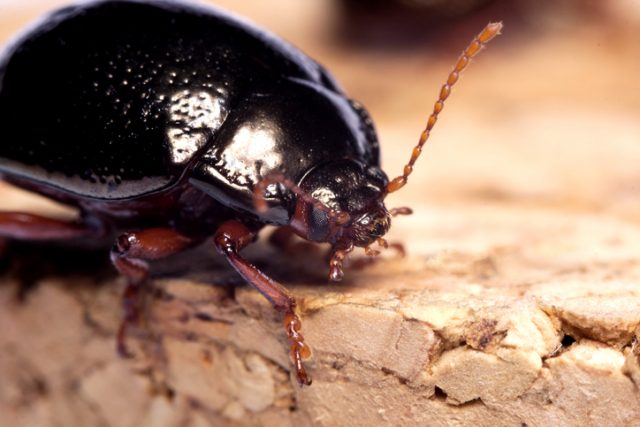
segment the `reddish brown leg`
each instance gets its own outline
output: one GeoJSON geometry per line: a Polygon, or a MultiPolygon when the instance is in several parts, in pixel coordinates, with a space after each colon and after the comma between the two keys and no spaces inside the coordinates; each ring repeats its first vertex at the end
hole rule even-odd
{"type": "Polygon", "coordinates": [[[346,257],[354,248],[353,243],[348,246],[340,249],[334,248],[330,251],[329,256],[329,280],[335,282],[341,281],[344,275],[343,268],[343,264],[346,257]]]}
{"type": "Polygon", "coordinates": [[[291,346],[291,355],[296,371],[298,382],[302,385],[308,385],[312,382],[305,370],[302,360],[310,356],[310,349],[304,342],[304,338],[300,332],[301,324],[300,320],[295,313],[296,301],[284,287],[266,275],[239,255],[239,251],[253,241],[255,234],[240,222],[232,220],[226,222],[219,228],[214,237],[214,241],[218,251],[225,256],[234,269],[250,284],[256,288],[272,305],[278,311],[285,314],[284,324],[291,346]]]}
{"type": "Polygon", "coordinates": [[[122,301],[124,312],[124,317],[117,334],[117,352],[124,357],[131,357],[125,344],[128,327],[139,322],[139,300],[140,288],[148,278],[149,266],[145,260],[153,260],[163,258],[179,252],[192,246],[198,242],[181,234],[172,229],[166,228],[153,228],[136,232],[122,234],[117,239],[111,251],[111,260],[116,269],[127,278],[128,283],[123,295],[122,301]]]}
{"type": "Polygon", "coordinates": [[[0,212],[0,236],[12,239],[36,241],[59,240],[63,240],[86,237],[98,237],[104,234],[104,229],[99,226],[92,226],[79,221],[64,221],[40,216],[27,213],[13,212],[0,212]]]}
{"type": "MultiPolygon", "coordinates": [[[[86,223],[81,220],[73,221],[67,221],[45,217],[28,213],[14,212],[0,212],[0,268],[8,267],[9,263],[7,259],[9,240],[20,240],[37,242],[56,241],[62,241],[76,239],[98,239],[106,235],[106,228],[96,220],[92,223],[86,223]]],[[[17,295],[18,299],[22,300],[33,284],[33,279],[37,277],[30,274],[34,270],[30,268],[27,270],[18,272],[21,279],[17,295]]]]}

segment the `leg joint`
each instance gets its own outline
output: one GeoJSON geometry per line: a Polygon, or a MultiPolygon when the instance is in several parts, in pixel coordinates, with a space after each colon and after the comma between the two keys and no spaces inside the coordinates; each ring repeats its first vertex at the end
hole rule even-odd
{"type": "Polygon", "coordinates": [[[126,255],[129,250],[134,242],[135,238],[134,234],[128,233],[123,233],[117,237],[115,242],[112,248],[112,252],[120,256],[126,255]]]}
{"type": "Polygon", "coordinates": [[[236,242],[232,238],[232,237],[227,234],[223,232],[222,233],[216,234],[214,238],[214,241],[217,251],[223,255],[227,254],[236,253],[237,251],[237,246],[236,242]]]}

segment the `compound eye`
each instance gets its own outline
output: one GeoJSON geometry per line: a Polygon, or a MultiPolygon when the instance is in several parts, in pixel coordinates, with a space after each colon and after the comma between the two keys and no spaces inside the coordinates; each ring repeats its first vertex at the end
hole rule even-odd
{"type": "Polygon", "coordinates": [[[326,238],[326,237],[329,232],[329,220],[326,213],[321,211],[317,209],[312,209],[309,218],[309,236],[312,240],[317,241],[321,241],[326,238]]]}

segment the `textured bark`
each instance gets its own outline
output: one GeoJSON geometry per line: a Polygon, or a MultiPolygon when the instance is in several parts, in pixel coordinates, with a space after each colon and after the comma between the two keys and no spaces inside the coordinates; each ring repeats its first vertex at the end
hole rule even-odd
{"type": "MultiPolygon", "coordinates": [[[[304,337],[314,352],[307,365],[315,383],[301,389],[291,375],[282,320],[259,294],[245,285],[209,246],[154,265],[154,278],[145,295],[144,323],[131,332],[132,361],[116,357],[114,335],[121,317],[120,296],[124,286],[105,261],[94,268],[55,270],[39,277],[20,302],[20,279],[30,265],[56,263],[65,253],[58,250],[29,258],[0,276],[0,426],[167,427],[226,426],[549,426],[640,425],[640,349],[640,168],[637,30],[619,28],[603,40],[603,28],[571,27],[571,38],[561,31],[510,39],[508,21],[504,36],[471,69],[454,94],[406,189],[390,197],[390,206],[411,205],[416,215],[395,219],[388,240],[404,242],[409,254],[403,260],[389,250],[380,261],[361,270],[347,269],[344,283],[326,285],[327,267],[319,252],[282,253],[261,242],[246,251],[250,259],[289,288],[298,299],[304,337]],[[611,93],[616,94],[616,110],[611,109],[611,93]]],[[[400,171],[418,134],[425,109],[458,52],[428,62],[375,60],[365,68],[358,57],[320,49],[325,61],[379,118],[384,164],[389,174],[400,171]]],[[[63,214],[69,213],[2,187],[3,208],[63,214]]],[[[300,8],[300,23],[315,18],[300,8]]],[[[71,267],[86,263],[70,256],[71,267]]]]}
{"type": "MultiPolygon", "coordinates": [[[[115,357],[113,335],[120,318],[119,294],[124,282],[114,278],[87,286],[88,276],[48,278],[27,294],[25,302],[15,301],[16,284],[5,276],[1,290],[0,425],[83,425],[88,426],[195,425],[408,425],[630,425],[640,422],[640,402],[636,384],[640,376],[636,343],[640,318],[640,264],[634,261],[640,230],[600,217],[537,213],[520,211],[516,221],[527,225],[527,234],[536,232],[535,223],[558,230],[553,235],[539,230],[545,236],[533,250],[504,242],[498,247],[417,252],[405,259],[385,259],[363,271],[349,271],[346,284],[325,286],[321,259],[292,259],[262,244],[251,252],[252,260],[288,285],[301,301],[303,331],[314,352],[308,364],[315,383],[302,390],[289,375],[285,336],[278,316],[260,295],[240,283],[232,271],[204,250],[195,251],[163,268],[165,277],[157,277],[146,298],[145,323],[132,334],[136,357],[132,362],[115,357]],[[591,269],[589,259],[578,262],[585,230],[599,253],[616,252],[604,267],[591,269]],[[550,263],[544,248],[559,247],[575,256],[550,263]],[[535,274],[549,277],[520,282],[516,278],[535,274]]],[[[514,242],[521,238],[509,219],[514,212],[502,214],[496,209],[479,209],[474,213],[489,241],[502,230],[514,232],[514,242]]],[[[468,235],[464,214],[421,206],[433,219],[433,225],[456,235],[468,235]]],[[[414,218],[408,226],[414,236],[433,235],[435,231],[414,218]]]]}

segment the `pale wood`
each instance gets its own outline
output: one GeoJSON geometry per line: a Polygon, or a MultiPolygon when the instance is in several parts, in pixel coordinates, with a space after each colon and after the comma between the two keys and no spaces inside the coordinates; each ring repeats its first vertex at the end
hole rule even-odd
{"type": "MultiPolygon", "coordinates": [[[[198,419],[220,425],[363,425],[513,425],[631,425],[640,421],[640,404],[636,383],[640,377],[635,344],[640,316],[639,266],[634,260],[640,229],[598,217],[578,215],[567,221],[564,213],[543,213],[519,212],[518,222],[556,227],[558,240],[545,235],[543,243],[575,252],[581,250],[572,245],[586,228],[604,253],[613,246],[617,255],[608,265],[627,264],[623,273],[575,270],[575,261],[558,260],[548,278],[517,284],[509,271],[532,272],[548,257],[537,249],[524,257],[523,248],[507,245],[485,251],[445,250],[401,260],[387,259],[361,272],[349,271],[347,284],[325,286],[315,272],[321,261],[298,262],[263,245],[253,251],[252,259],[288,284],[301,301],[303,331],[315,354],[308,364],[315,384],[302,390],[290,377],[285,338],[279,319],[262,297],[248,287],[228,288],[215,283],[237,282],[229,268],[205,260],[210,253],[192,253],[179,262],[199,264],[181,278],[161,278],[154,280],[155,296],[147,298],[146,326],[137,332],[136,361],[123,361],[115,356],[113,335],[120,316],[118,294],[123,284],[120,279],[89,288],[81,276],[76,280],[45,279],[20,305],[13,298],[15,286],[6,282],[0,289],[1,356],[0,425],[168,425],[198,425],[198,419]],[[596,235],[597,230],[613,231],[618,240],[607,244],[608,235],[596,235]],[[578,340],[569,346],[560,344],[566,333],[578,340]]],[[[481,209],[476,212],[491,236],[500,230],[517,230],[508,218],[513,214],[481,209]]],[[[455,212],[424,207],[436,224],[449,224],[450,233],[462,232],[464,224],[451,219],[455,212]]],[[[413,219],[417,235],[432,233],[413,219]]]]}

